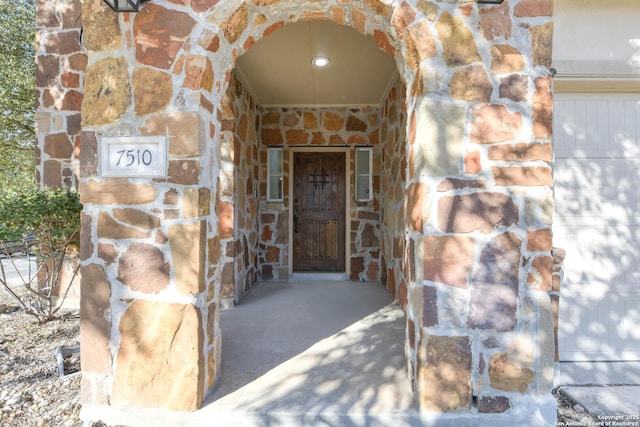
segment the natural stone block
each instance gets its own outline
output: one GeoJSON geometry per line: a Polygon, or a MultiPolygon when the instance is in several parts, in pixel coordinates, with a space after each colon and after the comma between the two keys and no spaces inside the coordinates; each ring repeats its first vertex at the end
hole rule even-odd
{"type": "Polygon", "coordinates": [[[550,143],[545,143],[541,144],[537,143],[520,143],[515,145],[506,144],[496,145],[489,147],[488,154],[489,159],[492,160],[514,162],[524,162],[541,160],[547,162],[552,162],[552,147],[550,143]]]}
{"type": "Polygon", "coordinates": [[[136,300],[128,306],[121,319],[118,327],[120,334],[120,346],[118,351],[111,403],[116,406],[145,407],[151,408],[160,407],[176,411],[193,411],[199,408],[204,394],[204,378],[203,331],[199,309],[189,304],[174,304],[143,300],[136,300]]]}
{"type": "Polygon", "coordinates": [[[206,237],[206,222],[203,220],[189,224],[180,224],[174,225],[169,228],[169,240],[171,248],[172,263],[175,275],[176,285],[180,293],[187,294],[195,294],[205,290],[205,251],[207,242],[206,237]]]}
{"type": "Polygon", "coordinates": [[[119,221],[133,226],[147,230],[151,230],[160,227],[160,220],[158,217],[137,209],[129,208],[121,209],[115,208],[113,211],[114,218],[119,221]]]}
{"type": "Polygon", "coordinates": [[[60,65],[58,56],[52,55],[39,55],[35,57],[36,65],[36,87],[55,87],[58,83],[60,71],[60,65]]]}
{"type": "Polygon", "coordinates": [[[469,138],[471,142],[484,144],[491,143],[497,143],[512,140],[518,136],[522,127],[522,117],[520,113],[510,113],[505,106],[499,105],[487,105],[474,109],[469,138]]]}
{"type": "Polygon", "coordinates": [[[551,167],[493,167],[492,170],[494,176],[495,184],[499,186],[553,186],[553,179],[551,167]]]}
{"type": "Polygon", "coordinates": [[[136,115],[143,116],[161,110],[167,107],[173,94],[172,78],[171,74],[146,67],[136,67],[133,71],[134,103],[136,115]]]}
{"type": "Polygon", "coordinates": [[[517,307],[521,252],[521,241],[513,233],[507,232],[494,237],[481,252],[479,260],[473,274],[469,306],[468,323],[469,328],[492,329],[499,332],[512,331],[516,324],[516,311],[517,307]]]}
{"type": "Polygon", "coordinates": [[[480,19],[479,24],[481,34],[488,40],[503,39],[507,40],[511,38],[512,30],[512,23],[511,14],[509,8],[509,2],[504,2],[497,6],[487,6],[479,8],[480,19]]]}
{"type": "Polygon", "coordinates": [[[154,186],[145,183],[141,184],[134,184],[125,179],[108,179],[101,182],[91,181],[84,183],[80,182],[80,193],[82,203],[89,203],[107,205],[115,205],[119,204],[132,205],[149,203],[155,200],[157,194],[157,190],[154,186]]]}
{"type": "Polygon", "coordinates": [[[549,22],[543,25],[536,26],[529,28],[529,31],[532,42],[532,58],[534,66],[542,66],[547,68],[551,67],[552,61],[553,28],[553,22],[549,22]]]}
{"type": "Polygon", "coordinates": [[[475,243],[471,238],[462,236],[437,236],[426,236],[423,238],[424,268],[424,279],[466,289],[469,273],[473,265],[475,249],[475,243]]]}
{"type": "Polygon", "coordinates": [[[531,17],[548,16],[552,16],[553,12],[553,0],[522,0],[514,7],[514,15],[517,17],[531,17]]]}
{"type": "Polygon", "coordinates": [[[551,256],[539,256],[534,258],[527,277],[527,282],[529,286],[537,290],[548,291],[552,289],[552,281],[553,259],[551,256]]]}
{"type": "Polygon", "coordinates": [[[493,90],[493,86],[486,71],[482,65],[473,65],[456,72],[449,83],[450,91],[453,98],[463,100],[474,102],[481,102],[486,103],[490,102],[493,90]]]}
{"type": "Polygon", "coordinates": [[[437,289],[432,286],[423,286],[422,290],[423,292],[423,296],[422,327],[430,327],[438,325],[438,318],[437,289]]]}
{"type": "Polygon", "coordinates": [[[228,262],[223,266],[220,278],[221,285],[220,294],[222,298],[233,299],[235,295],[234,264],[233,262],[228,262]]]}
{"type": "Polygon", "coordinates": [[[82,370],[86,373],[109,374],[111,370],[110,328],[111,324],[110,307],[111,287],[102,266],[94,264],[89,264],[81,267],[80,317],[80,326],[82,338],[81,355],[82,370]]]}
{"type": "Polygon", "coordinates": [[[528,78],[527,76],[515,74],[501,79],[499,89],[499,97],[509,99],[515,102],[522,102],[526,101],[528,93],[528,78]]]}
{"type": "Polygon", "coordinates": [[[438,184],[437,191],[440,192],[444,192],[459,189],[463,189],[467,188],[472,189],[482,189],[486,188],[486,181],[482,179],[467,179],[447,178],[442,181],[438,184]]]}
{"type": "Polygon", "coordinates": [[[82,105],[82,120],[83,126],[97,126],[116,122],[127,110],[131,103],[131,91],[127,60],[123,57],[113,58],[109,57],[98,61],[88,67],[85,75],[84,98],[82,105]]]}
{"type": "Polygon", "coordinates": [[[46,33],[42,38],[41,42],[46,53],[61,55],[67,55],[82,51],[82,48],[80,44],[80,33],[76,30],[55,32],[46,33]]]}
{"type": "Polygon", "coordinates": [[[246,3],[242,3],[240,7],[233,12],[221,25],[221,28],[225,37],[229,43],[233,43],[238,40],[243,31],[246,29],[248,22],[248,7],[246,3]]]}
{"type": "Polygon", "coordinates": [[[56,134],[49,134],[45,136],[44,143],[44,152],[52,158],[65,159],[70,159],[73,153],[73,146],[70,139],[66,133],[58,133],[56,134]]]}
{"type": "Polygon", "coordinates": [[[482,192],[459,196],[445,196],[440,198],[438,202],[438,226],[443,232],[466,233],[474,231],[479,231],[485,233],[490,233],[495,229],[502,226],[510,226],[518,222],[518,209],[512,198],[508,194],[498,193],[482,192]]]}
{"type": "Polygon", "coordinates": [[[97,232],[98,238],[107,239],[121,239],[144,238],[150,237],[151,233],[148,231],[142,231],[132,227],[123,224],[117,221],[104,211],[99,213],[98,219],[97,232]]]}
{"type": "Polygon", "coordinates": [[[198,183],[200,172],[200,162],[197,160],[170,160],[168,167],[168,182],[186,185],[194,185],[198,183]]]}
{"type": "Polygon", "coordinates": [[[269,146],[279,146],[283,145],[284,139],[280,128],[271,129],[267,128],[261,128],[260,132],[261,134],[261,141],[264,145],[269,146]]]}
{"type": "Polygon", "coordinates": [[[187,56],[185,67],[185,79],[183,85],[186,88],[196,90],[203,89],[208,92],[211,92],[213,85],[214,77],[214,73],[212,64],[208,57],[199,55],[193,55],[191,54],[187,56]]]}
{"type": "Polygon", "coordinates": [[[89,51],[113,51],[117,50],[122,46],[123,42],[119,21],[119,14],[113,11],[104,1],[98,0],[84,0],[82,10],[82,43],[85,49],[89,51]]]}
{"type": "Polygon", "coordinates": [[[491,64],[491,72],[494,74],[515,73],[523,70],[525,65],[524,57],[519,50],[512,46],[507,44],[503,44],[499,45],[491,46],[490,49],[492,59],[491,64]]]}
{"type": "MultiPolygon", "coordinates": [[[[550,251],[552,248],[552,242],[553,234],[551,228],[543,228],[545,229],[533,230],[527,232],[527,244],[526,249],[532,251],[550,251]]],[[[554,250],[553,256],[556,255],[554,250]]],[[[555,258],[553,262],[555,263],[555,258]]]]}
{"type": "Polygon", "coordinates": [[[373,38],[380,50],[386,53],[393,58],[395,53],[395,47],[390,43],[389,39],[389,35],[386,33],[376,29],[373,32],[373,38]]]}
{"type": "Polygon", "coordinates": [[[535,376],[533,371],[519,362],[511,360],[507,353],[499,353],[490,358],[489,363],[489,376],[492,387],[500,390],[523,393],[527,392],[529,386],[533,381],[535,376]]]}
{"type": "Polygon", "coordinates": [[[164,135],[168,135],[168,152],[171,157],[176,158],[196,157],[200,154],[199,141],[199,135],[200,125],[198,112],[186,111],[188,112],[174,112],[169,114],[155,115],[147,120],[145,124],[148,134],[164,135]]]}
{"type": "Polygon", "coordinates": [[[406,200],[407,205],[406,209],[407,223],[412,226],[413,230],[421,232],[423,228],[423,224],[426,219],[428,222],[428,212],[425,212],[425,201],[428,196],[429,186],[421,183],[412,183],[407,191],[408,195],[406,200]]]}
{"type": "Polygon", "coordinates": [[[416,135],[420,135],[420,139],[415,142],[411,168],[414,174],[438,176],[453,174],[457,176],[460,172],[460,162],[462,155],[467,109],[450,103],[423,98],[416,109],[416,135]]]}
{"type": "Polygon", "coordinates": [[[210,202],[211,196],[209,188],[185,188],[183,194],[183,213],[185,218],[197,217],[209,215],[210,211],[210,202]]]}
{"type": "Polygon", "coordinates": [[[342,130],[345,123],[345,120],[343,116],[333,112],[329,111],[323,114],[322,119],[323,126],[326,131],[338,131],[342,130]]]}
{"type": "Polygon", "coordinates": [[[552,88],[551,89],[552,84],[550,76],[543,78],[537,78],[534,82],[536,89],[533,95],[533,132],[535,138],[550,138],[553,134],[553,105],[554,107],[552,88]]]}
{"type": "Polygon", "coordinates": [[[289,129],[285,132],[286,136],[286,140],[287,144],[292,145],[307,145],[310,139],[310,133],[306,131],[302,130],[294,129],[289,129]]]}
{"type": "Polygon", "coordinates": [[[87,131],[82,131],[80,139],[80,153],[79,157],[80,169],[80,177],[85,178],[96,176],[98,172],[98,162],[97,145],[98,145],[95,132],[87,131]]]}
{"type": "Polygon", "coordinates": [[[168,286],[170,277],[170,267],[163,254],[158,248],[148,244],[142,243],[135,243],[128,246],[120,258],[118,265],[118,280],[128,286],[134,291],[150,294],[160,292],[168,286]]]}
{"type": "Polygon", "coordinates": [[[478,400],[478,412],[483,413],[503,413],[510,409],[511,407],[509,398],[505,396],[481,396],[478,400]]]}
{"type": "Polygon", "coordinates": [[[419,398],[422,408],[430,411],[445,412],[467,409],[471,406],[472,393],[471,388],[471,376],[472,364],[471,341],[467,336],[431,336],[426,337],[427,341],[425,354],[421,356],[421,362],[419,368],[419,398]]]}
{"type": "Polygon", "coordinates": [[[234,229],[234,207],[232,203],[228,202],[223,202],[221,201],[217,203],[216,208],[219,220],[218,228],[218,232],[221,239],[224,239],[233,237],[234,229]]]}
{"type": "Polygon", "coordinates": [[[449,67],[457,67],[463,65],[469,65],[475,62],[483,61],[478,53],[476,44],[472,32],[465,24],[461,18],[452,16],[448,11],[444,11],[436,23],[436,28],[440,42],[443,48],[443,58],[449,67]]]}
{"type": "Polygon", "coordinates": [[[141,63],[169,70],[177,55],[190,35],[195,22],[188,14],[154,4],[148,4],[138,12],[133,19],[133,28],[136,60],[141,63]]]}
{"type": "Polygon", "coordinates": [[[62,183],[62,178],[61,163],[56,160],[48,160],[43,163],[43,172],[42,181],[45,186],[52,188],[60,188],[62,183]]]}

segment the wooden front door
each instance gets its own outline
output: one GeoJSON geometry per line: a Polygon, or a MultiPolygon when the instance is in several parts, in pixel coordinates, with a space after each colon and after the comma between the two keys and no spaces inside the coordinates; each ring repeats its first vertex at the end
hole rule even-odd
{"type": "Polygon", "coordinates": [[[294,237],[293,266],[294,271],[345,271],[345,218],[346,200],[345,177],[345,153],[294,153],[293,218],[294,237]]]}

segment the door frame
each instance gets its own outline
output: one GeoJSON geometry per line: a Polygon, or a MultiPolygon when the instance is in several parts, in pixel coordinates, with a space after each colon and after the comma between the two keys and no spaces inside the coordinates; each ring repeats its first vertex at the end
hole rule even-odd
{"type": "Polygon", "coordinates": [[[293,184],[294,170],[294,153],[304,152],[307,153],[326,153],[328,152],[345,154],[345,203],[346,201],[345,211],[345,273],[350,274],[351,268],[350,263],[351,255],[350,248],[351,226],[350,222],[351,204],[351,153],[352,147],[289,147],[288,160],[288,187],[287,191],[288,197],[288,254],[288,273],[290,277],[293,273],[293,253],[294,247],[293,230],[294,226],[293,221],[293,204],[292,206],[294,188],[293,184]]]}

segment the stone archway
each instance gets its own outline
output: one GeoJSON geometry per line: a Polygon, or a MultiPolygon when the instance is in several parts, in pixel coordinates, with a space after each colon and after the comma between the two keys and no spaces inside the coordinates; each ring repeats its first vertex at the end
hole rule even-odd
{"type": "MultiPolygon", "coordinates": [[[[289,22],[301,19],[329,19],[372,36],[381,48],[394,56],[407,87],[407,161],[398,168],[407,177],[403,187],[405,229],[390,241],[405,282],[396,295],[407,311],[407,363],[421,407],[426,410],[532,415],[542,405],[552,406],[550,392],[553,373],[553,320],[549,295],[551,275],[551,166],[549,156],[552,111],[550,68],[552,0],[515,0],[496,5],[477,5],[473,2],[403,2],[395,6],[379,0],[340,2],[228,1],[150,2],[137,14],[116,15],[97,0],[83,3],[84,46],[88,59],[84,78],[79,185],[83,201],[82,294],[83,385],[86,404],[197,410],[220,370],[220,337],[218,321],[222,280],[232,258],[221,250],[233,235],[232,201],[227,191],[225,155],[232,149],[225,135],[225,107],[222,101],[236,58],[257,40],[289,22]],[[101,178],[98,151],[100,136],[166,135],[169,141],[167,178],[101,178]]],[[[54,134],[57,111],[78,109],[72,91],[42,91],[39,113],[50,115],[52,125],[38,135],[44,149],[40,169],[44,180],[56,178],[55,168],[68,164],[55,159],[48,134],[54,134]]],[[[65,30],[52,30],[43,36],[46,56],[70,56],[74,49],[47,48],[63,41],[65,30]]]]}

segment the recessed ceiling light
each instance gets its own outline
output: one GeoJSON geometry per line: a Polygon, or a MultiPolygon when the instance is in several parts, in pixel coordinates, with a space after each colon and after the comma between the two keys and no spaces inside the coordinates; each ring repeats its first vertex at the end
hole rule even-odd
{"type": "Polygon", "coordinates": [[[324,67],[328,65],[330,61],[328,57],[322,56],[317,56],[312,59],[312,64],[317,67],[324,67]]]}

